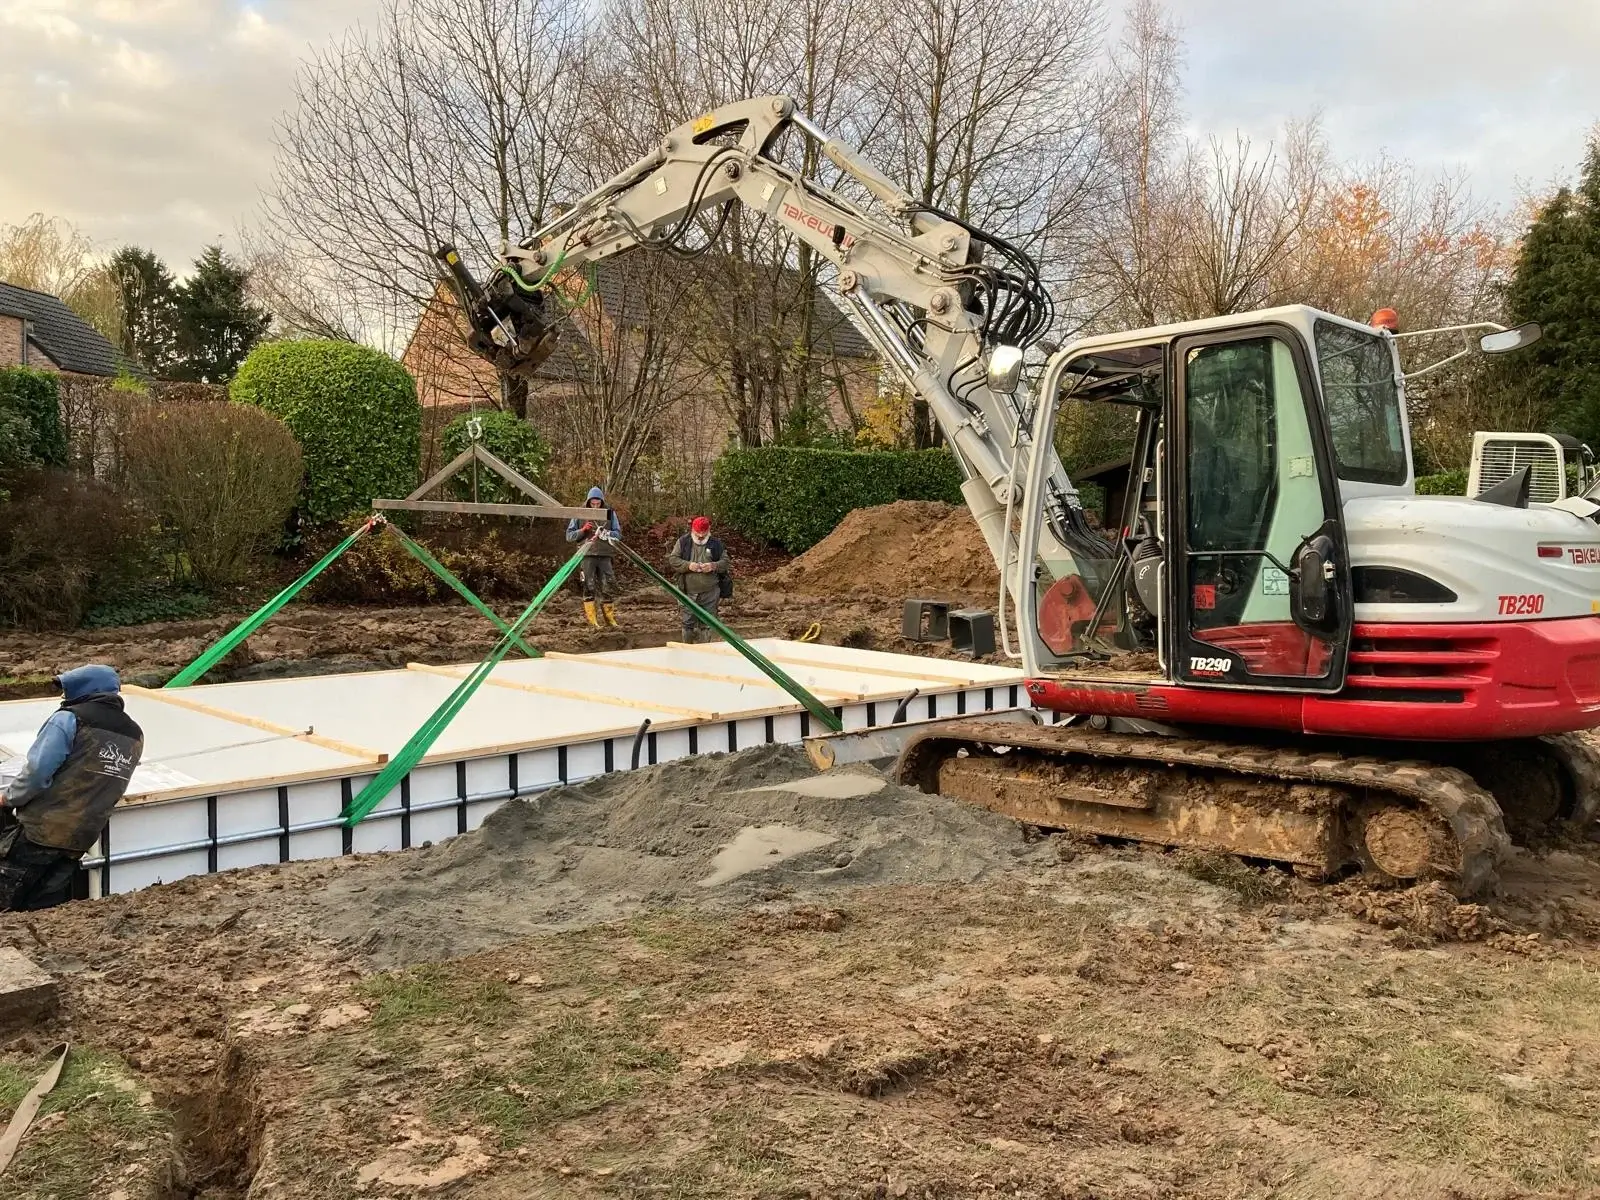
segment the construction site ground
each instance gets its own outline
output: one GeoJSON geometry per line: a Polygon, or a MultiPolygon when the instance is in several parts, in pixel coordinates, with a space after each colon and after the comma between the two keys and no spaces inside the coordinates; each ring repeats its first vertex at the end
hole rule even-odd
{"type": "MultiPolygon", "coordinates": [[[[1045,835],[958,803],[905,790],[864,766],[817,777],[797,749],[769,747],[609,776],[502,807],[479,831],[440,845],[202,877],[40,913],[0,915],[0,936],[60,979],[61,1011],[45,1023],[8,1033],[0,1054],[0,1114],[11,1112],[61,1041],[73,1045],[68,1069],[0,1183],[0,1199],[106,1197],[127,1200],[390,1197],[1127,1197],[1576,1197],[1600,1194],[1600,845],[1578,836],[1518,852],[1495,896],[1464,906],[1435,887],[1383,892],[1352,882],[1320,886],[1230,859],[1045,835]]],[[[475,659],[494,633],[465,607],[389,610],[290,607],[226,668],[233,676],[475,659]]],[[[0,634],[0,657],[19,692],[66,663],[110,660],[130,676],[168,676],[229,624],[221,620],[67,635],[0,634]]],[[[873,594],[803,595],[791,574],[781,591],[742,583],[731,616],[744,633],[795,635],[820,621],[823,639],[898,649],[899,580],[873,594]]],[[[676,636],[676,608],[644,591],[624,598],[622,632],[589,632],[569,596],[536,626],[541,645],[577,650],[661,643],[676,636]]]]}

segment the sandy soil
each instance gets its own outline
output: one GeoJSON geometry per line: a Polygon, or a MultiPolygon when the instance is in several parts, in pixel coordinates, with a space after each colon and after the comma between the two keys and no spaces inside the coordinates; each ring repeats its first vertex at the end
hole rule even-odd
{"type": "Polygon", "coordinates": [[[1513,863],[1502,898],[1465,907],[1426,889],[1376,895],[1351,885],[1321,889],[1234,862],[1037,836],[993,815],[893,786],[867,767],[815,777],[796,751],[765,748],[604,778],[505,807],[478,832],[436,847],[203,877],[30,916],[0,915],[0,934],[62,977],[67,1006],[56,1021],[13,1038],[0,1056],[0,1107],[14,1105],[52,1044],[70,1038],[83,1056],[0,1186],[0,1197],[252,1198],[753,1196],[1334,1197],[1365,1189],[1411,1198],[1586,1196],[1600,1188],[1600,846],[1572,845],[1513,863]]]}
{"type": "Polygon", "coordinates": [[[966,508],[930,501],[901,501],[892,504],[851,511],[826,539],[768,576],[768,585],[798,594],[822,597],[868,596],[955,599],[992,609],[998,598],[999,576],[982,535],[966,508]]]}

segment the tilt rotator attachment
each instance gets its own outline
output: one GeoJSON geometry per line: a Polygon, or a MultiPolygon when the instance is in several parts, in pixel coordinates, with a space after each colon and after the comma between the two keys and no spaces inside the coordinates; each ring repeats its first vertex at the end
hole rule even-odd
{"type": "Polygon", "coordinates": [[[542,290],[554,268],[532,284],[518,275],[513,268],[504,265],[485,288],[471,274],[454,246],[444,245],[436,253],[471,328],[466,340],[469,348],[491,362],[506,377],[529,376],[554,351],[558,332],[547,308],[548,298],[542,290]]]}

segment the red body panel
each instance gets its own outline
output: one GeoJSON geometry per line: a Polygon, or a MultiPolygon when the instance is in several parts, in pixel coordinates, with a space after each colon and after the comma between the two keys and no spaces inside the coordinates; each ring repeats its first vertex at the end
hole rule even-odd
{"type": "Polygon", "coordinates": [[[1600,727],[1600,616],[1517,623],[1395,625],[1356,625],[1345,687],[1340,693],[1294,693],[1055,678],[1030,680],[1026,686],[1035,707],[1065,712],[1144,718],[1177,724],[1227,725],[1326,735],[1433,741],[1487,740],[1533,736],[1600,727]]]}

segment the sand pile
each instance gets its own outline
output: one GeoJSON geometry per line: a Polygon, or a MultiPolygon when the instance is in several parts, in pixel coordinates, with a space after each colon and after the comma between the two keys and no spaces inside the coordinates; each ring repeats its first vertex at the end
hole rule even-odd
{"type": "Polygon", "coordinates": [[[808,596],[840,596],[863,592],[876,596],[918,595],[993,604],[999,588],[998,572],[982,535],[966,508],[930,501],[900,501],[893,504],[851,511],[829,536],[802,555],[762,580],[762,586],[808,596]]]}
{"type": "Polygon", "coordinates": [[[376,880],[367,872],[330,878],[324,891],[306,897],[316,928],[390,966],[474,952],[516,938],[626,917],[651,905],[740,906],[782,895],[786,902],[820,898],[839,889],[884,884],[965,883],[1054,862],[1047,843],[1027,844],[1018,824],[994,814],[896,785],[867,767],[816,775],[798,748],[763,747],[733,754],[702,756],[630,772],[620,772],[504,805],[473,833],[395,858],[395,869],[376,880]]]}

